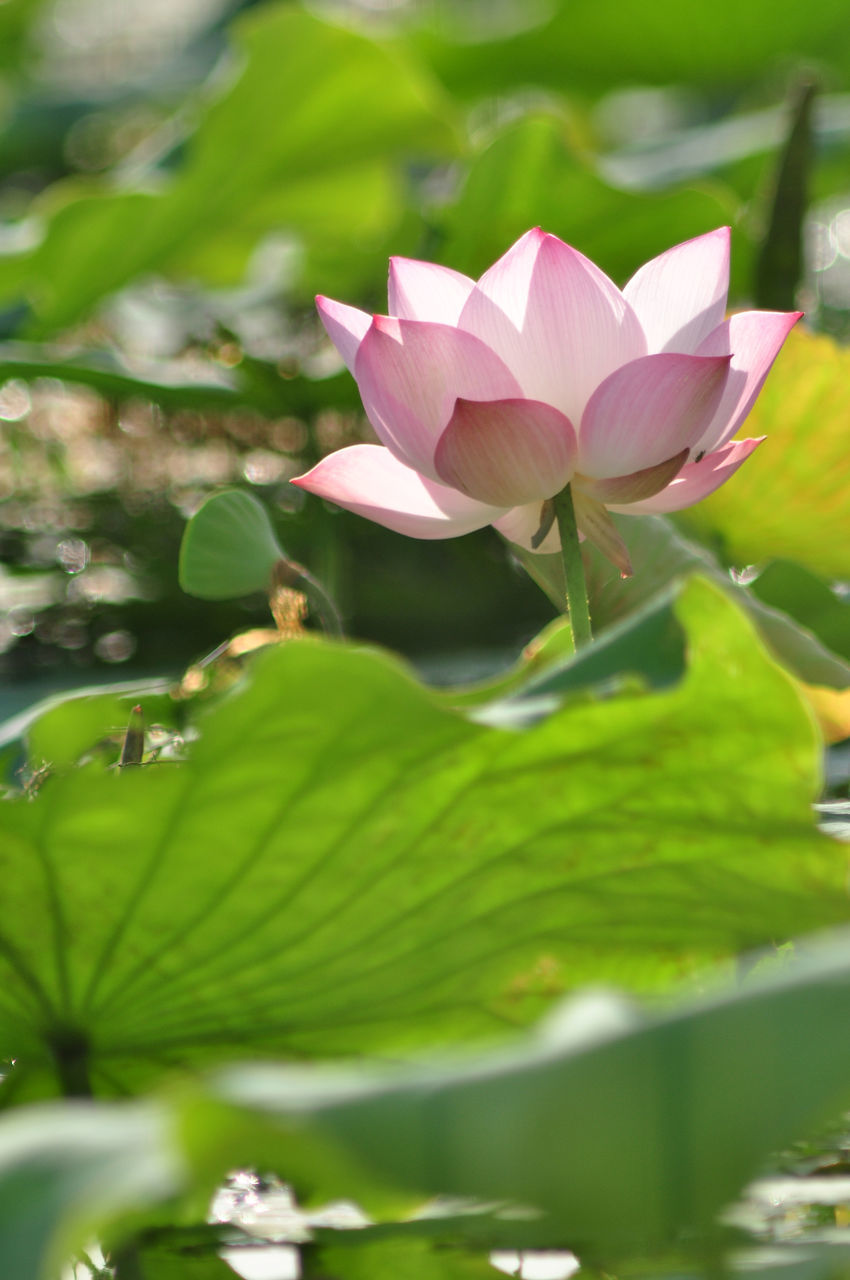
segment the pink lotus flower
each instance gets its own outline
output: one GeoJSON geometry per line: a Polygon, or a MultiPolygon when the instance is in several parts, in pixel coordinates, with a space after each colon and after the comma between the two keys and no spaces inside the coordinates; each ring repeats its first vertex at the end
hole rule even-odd
{"type": "Polygon", "coordinates": [[[729,272],[729,229],[722,228],[672,248],[640,268],[621,292],[596,265],[557,238],[538,229],[528,232],[476,282],[450,269],[401,257],[390,260],[389,316],[371,315],[321,296],[316,300],[325,328],[357,381],[363,404],[382,445],[358,445],[335,452],[293,483],[405,535],[426,539],[453,537],[490,524],[520,546],[548,553],[560,548],[550,500],[570,482],[579,530],[627,574],[628,554],[608,510],[628,513],[671,512],[698,502],[726,481],[762,441],[731,439],[749,412],[777,353],[800,313],[745,312],[724,320],[729,272]]]}

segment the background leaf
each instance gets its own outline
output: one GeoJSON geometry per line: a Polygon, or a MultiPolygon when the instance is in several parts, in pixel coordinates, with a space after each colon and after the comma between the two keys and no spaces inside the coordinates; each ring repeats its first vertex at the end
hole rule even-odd
{"type": "Polygon", "coordinates": [[[172,1141],[165,1112],[157,1105],[112,1106],[78,1103],[33,1108],[0,1119],[0,1245],[4,1267],[11,1280],[51,1280],[72,1250],[87,1245],[94,1231],[105,1227],[114,1216],[161,1202],[174,1193],[184,1173],[172,1141]]]}
{"type": "MultiPolygon", "coordinates": [[[[237,1068],[220,1076],[219,1095],[264,1117],[281,1116],[280,1160],[287,1165],[286,1135],[294,1126],[303,1145],[335,1143],[341,1158],[361,1160],[365,1178],[376,1175],[418,1191],[513,1202],[550,1211],[561,1234],[561,1247],[574,1249],[586,1265],[611,1266],[624,1249],[632,1253],[676,1242],[678,1250],[711,1256],[706,1240],[715,1230],[714,1217],[774,1151],[837,1113],[850,1094],[850,937],[845,933],[824,942],[803,941],[735,988],[680,1000],[672,1010],[645,1015],[610,993],[587,994],[565,1004],[535,1038],[505,1050],[451,1065],[433,1063],[402,1071],[300,1073],[288,1068],[237,1068]]],[[[188,1139],[202,1165],[207,1134],[191,1126],[188,1139]]],[[[324,1173],[335,1194],[346,1192],[331,1158],[324,1173]]],[[[551,1245],[551,1222],[540,1223],[542,1240],[551,1245]]],[[[300,1151],[296,1147],[292,1166],[297,1181],[300,1151]]],[[[533,1234],[534,1223],[525,1219],[519,1228],[533,1234]]]]}
{"type": "MultiPolygon", "coordinates": [[[[737,200],[719,184],[676,188],[669,191],[640,194],[619,189],[605,182],[594,170],[592,160],[579,157],[569,142],[570,122],[552,113],[536,112],[511,122],[473,159],[458,198],[445,215],[446,240],[441,250],[442,260],[476,278],[532,225],[540,225],[580,248],[622,285],[642,263],[675,243],[729,222],[737,200]],[[621,234],[624,223],[630,228],[627,238],[621,234]]],[[[736,245],[732,260],[736,270],[744,270],[746,244],[736,245]]]]}
{"type": "MultiPolygon", "coordinates": [[[[272,5],[246,17],[239,26],[236,64],[230,88],[208,105],[181,171],[159,191],[126,189],[115,194],[94,184],[54,186],[42,197],[42,212],[49,222],[42,243],[27,255],[29,278],[26,294],[36,316],[31,328],[35,335],[47,335],[76,321],[99,300],[139,274],[177,266],[184,251],[196,259],[198,243],[218,235],[262,199],[282,198],[286,225],[320,241],[326,230],[313,198],[299,200],[298,184],[313,184],[358,163],[386,164],[404,148],[430,153],[454,149],[454,139],[445,108],[433,86],[398,52],[390,53],[365,37],[321,21],[292,5],[272,5]]],[[[20,260],[9,258],[12,286],[3,281],[7,263],[0,257],[0,296],[9,297],[19,286],[20,260]]],[[[354,239],[364,229],[355,216],[354,239]]],[[[329,190],[322,198],[330,201],[339,194],[329,190]]]]}
{"type": "Polygon", "coordinates": [[[816,336],[803,330],[792,332],[745,425],[748,436],[767,435],[767,440],[730,483],[680,517],[685,525],[705,538],[718,538],[729,561],[741,567],[778,557],[794,560],[819,575],[850,579],[850,479],[846,465],[846,433],[850,402],[850,353],[826,336],[816,336]]]}
{"type": "Polygon", "coordinates": [[[181,547],[179,567],[180,586],[189,594],[205,599],[219,600],[270,589],[273,567],[284,557],[264,506],[250,494],[240,490],[230,490],[209,497],[188,522],[181,547]]]}

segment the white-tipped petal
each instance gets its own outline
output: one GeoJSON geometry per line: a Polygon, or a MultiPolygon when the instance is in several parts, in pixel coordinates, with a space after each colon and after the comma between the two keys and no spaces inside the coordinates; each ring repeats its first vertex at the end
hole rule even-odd
{"type": "Polygon", "coordinates": [[[353,373],[356,356],[361,342],[372,322],[372,316],[358,309],[319,295],[315,299],[320,318],[329,337],[339,352],[349,370],[353,373]]]}
{"type": "Polygon", "coordinates": [[[397,460],[388,450],[380,446],[363,444],[352,446],[328,455],[309,472],[293,480],[295,485],[399,533],[419,539],[440,539],[458,536],[483,527],[505,513],[503,507],[490,507],[444,485],[433,482],[397,460]]]}
{"type": "Polygon", "coordinates": [[[562,489],[572,474],[576,451],[575,433],[568,419],[556,409],[537,401],[517,399],[481,402],[459,399],[437,446],[434,460],[438,475],[444,482],[481,501],[507,507],[550,497],[562,489]]]}
{"type": "Polygon", "coordinates": [[[736,314],[717,327],[701,345],[698,354],[706,356],[731,353],[730,373],[723,395],[708,426],[697,444],[697,448],[709,452],[715,450],[734,436],[750,412],[772,365],[790,331],[801,317],[801,312],[780,313],[755,311],[736,314]]]}
{"type": "Polygon", "coordinates": [[[656,353],[631,362],[610,375],[594,393],[585,411],[579,432],[579,454],[576,469],[582,474],[599,480],[617,477],[658,465],[697,442],[710,422],[721,397],[728,373],[729,358],[656,353]]]}
{"type": "Polygon", "coordinates": [[[695,504],[711,494],[729,479],[763,441],[765,437],[730,442],[696,462],[685,465],[671,483],[656,495],[629,505],[611,504],[611,509],[631,515],[642,514],[664,514],[680,510],[695,504]]]}
{"type": "Polygon", "coordinates": [[[724,227],[671,248],[641,267],[624,288],[623,293],[637,314],[646,335],[649,352],[669,351],[694,354],[699,345],[724,318],[729,281],[730,229],[724,227]]]}
{"type": "Polygon", "coordinates": [[[514,372],[526,396],[554,406],[576,423],[596,386],[620,365],[646,353],[644,334],[635,314],[618,289],[596,265],[555,237],[534,229],[521,238],[478,282],[462,311],[459,325],[483,339],[514,372]]]}
{"type": "Polygon", "coordinates": [[[471,334],[444,324],[376,317],[359,350],[354,371],[366,412],[381,441],[403,462],[436,481],[441,481],[434,465],[434,451],[458,399],[489,400],[522,396],[520,387],[505,365],[485,344],[471,334]]]}
{"type": "Polygon", "coordinates": [[[390,261],[388,289],[389,315],[398,318],[456,324],[462,309],[474,285],[473,280],[449,268],[426,262],[394,256],[390,261]]]}

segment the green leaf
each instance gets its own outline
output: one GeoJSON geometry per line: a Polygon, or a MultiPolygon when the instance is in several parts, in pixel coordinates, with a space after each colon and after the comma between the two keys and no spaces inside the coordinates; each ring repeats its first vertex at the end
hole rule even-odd
{"type": "Polygon", "coordinates": [[[771,204],[769,224],[757,258],[754,285],[756,307],[772,310],[794,310],[803,271],[803,242],[810,173],[814,163],[814,141],[812,117],[815,98],[815,85],[809,78],[797,87],[790,131],[779,160],[771,204]]]}
{"type": "Polygon", "coordinates": [[[182,1176],[182,1167],[173,1145],[166,1115],[158,1105],[96,1105],[77,1102],[73,1106],[56,1104],[21,1110],[0,1120],[0,1250],[5,1274],[15,1280],[51,1280],[71,1252],[88,1244],[94,1231],[104,1228],[115,1216],[162,1201],[174,1193],[182,1176]]]}
{"type": "Polygon", "coordinates": [[[837,346],[832,339],[803,331],[792,331],[745,425],[748,436],[767,435],[766,441],[731,480],[717,492],[682,515],[682,522],[702,537],[719,539],[729,560],[740,567],[779,557],[792,559],[820,576],[850,579],[850,474],[846,465],[846,436],[850,402],[850,350],[837,346]]]}
{"type": "Polygon", "coordinates": [[[843,599],[822,580],[799,565],[783,560],[775,560],[768,565],[752,584],[751,592],[766,605],[782,611],[809,629],[833,652],[850,661],[850,603],[843,599]]]}
{"type": "Polygon", "coordinates": [[[400,1238],[368,1243],[352,1250],[347,1242],[306,1250],[304,1277],[325,1280],[493,1280],[494,1270],[486,1255],[475,1255],[450,1245],[440,1245],[424,1239],[400,1238]]]}
{"type": "Polygon", "coordinates": [[[265,508],[255,497],[240,490],[229,490],[208,498],[187,524],[180,549],[179,578],[181,587],[188,594],[209,600],[221,600],[269,589],[274,565],[284,557],[265,508]]]}
{"type": "MultiPolygon", "coordinates": [[[[44,241],[26,257],[29,273],[27,295],[36,315],[31,328],[39,336],[69,326],[103,297],[142,273],[178,268],[185,253],[191,266],[203,241],[218,237],[261,201],[283,194],[286,226],[319,243],[328,222],[321,203],[332,194],[334,172],[358,165],[388,165],[400,152],[427,153],[454,151],[454,135],[445,118],[445,104],[430,81],[399,51],[389,51],[367,38],[320,21],[294,6],[269,4],[236,23],[235,68],[224,92],[210,103],[191,142],[188,159],[176,178],[161,191],[112,188],[95,184],[58,184],[42,195],[42,211],[48,220],[44,241]],[[299,198],[298,186],[309,184],[299,198]]],[[[17,286],[21,259],[0,260],[0,297],[8,294],[3,277],[8,265],[17,286]]],[[[394,203],[387,206],[385,183],[375,194],[391,220],[398,214],[394,203]]],[[[274,221],[258,230],[258,237],[282,226],[274,221]]]]}
{"type": "MultiPolygon", "coordinates": [[[[229,1265],[215,1254],[204,1256],[197,1256],[191,1253],[170,1250],[164,1247],[142,1248],[137,1255],[143,1280],[234,1280],[235,1272],[229,1265]]],[[[257,1252],[255,1248],[250,1250],[252,1254],[257,1252]]]]}
{"type": "MultiPolygon", "coordinates": [[[[635,573],[626,582],[600,552],[584,543],[583,549],[594,633],[602,638],[610,628],[625,625],[643,610],[656,605],[669,595],[672,585],[693,572],[707,578],[748,612],[761,636],[778,661],[803,682],[844,690],[850,683],[850,666],[822,643],[818,635],[796,622],[793,618],[732,581],[707,549],[685,539],[664,517],[614,517],[628,546],[635,573]]],[[[513,546],[513,552],[558,608],[564,608],[563,569],[559,555],[538,555],[513,546]]],[[[675,664],[674,648],[661,649],[656,655],[643,642],[624,654],[621,670],[638,672],[657,684],[664,673],[665,652],[675,664]]],[[[590,653],[585,657],[591,671],[604,655],[590,653]]],[[[629,644],[630,631],[624,632],[624,643],[629,644]]],[[[623,649],[619,647],[612,657],[616,659],[623,649]]]]}
{"type": "Polygon", "coordinates": [[[0,380],[56,378],[68,383],[90,387],[105,398],[114,401],[140,398],[154,402],[166,409],[231,410],[247,405],[270,417],[311,414],[320,405],[323,409],[353,407],[357,401],[356,388],[347,372],[317,379],[298,374],[284,379],[275,364],[244,356],[236,367],[225,374],[220,368],[209,365],[209,380],[187,382],[181,372],[172,370],[167,363],[161,362],[144,374],[133,372],[110,352],[91,352],[86,357],[60,358],[50,346],[19,343],[0,344],[0,380]]]}
{"type": "Polygon", "coordinates": [[[686,22],[675,0],[616,0],[601,4],[591,0],[556,0],[555,4],[532,6],[528,1],[514,6],[514,20],[501,40],[488,6],[459,6],[451,0],[437,0],[428,7],[437,19],[419,35],[415,43],[454,91],[469,95],[504,94],[512,88],[544,84],[558,91],[579,87],[598,92],[624,85],[702,84],[715,91],[721,85],[746,87],[770,74],[770,68],[815,57],[846,66],[848,43],[843,0],[823,0],[808,11],[798,5],[777,5],[770,0],[754,0],[743,9],[732,0],[691,7],[686,22]],[[480,41],[486,41],[486,56],[482,56],[480,41]]]}
{"type": "Polygon", "coordinates": [[[197,738],[187,764],[114,771],[77,770],[51,777],[33,800],[0,804],[0,1041],[42,1089],[52,1071],[71,1089],[87,1074],[95,1090],[135,1089],[166,1069],[263,1052],[302,1057],[333,1052],[390,1052],[485,1034],[534,1018],[552,997],[587,980],[620,979],[638,988],[654,988],[709,958],[849,917],[843,866],[832,841],[815,831],[810,807],[820,784],[820,752],[809,717],[786,677],[764,653],[742,614],[713,588],[693,582],[675,604],[687,637],[688,675],[670,691],[577,702],[523,734],[471,724],[381,654],[310,639],[261,655],[239,689],[196,714],[197,738]]]}
{"type": "MultiPolygon", "coordinates": [[[[701,190],[694,188],[645,195],[626,192],[606,184],[567,142],[567,122],[553,114],[535,113],[509,124],[472,163],[457,201],[444,216],[446,237],[441,259],[453,267],[476,277],[531,226],[540,225],[578,247],[622,283],[644,262],[677,242],[730,221],[738,200],[725,193],[719,185],[701,190]],[[627,237],[622,234],[624,224],[630,229],[627,237]]],[[[736,245],[736,268],[743,264],[736,245]]]]}
{"type": "MultiPolygon", "coordinates": [[[[761,1167],[769,1154],[837,1114],[850,1096],[850,934],[794,944],[792,954],[775,955],[742,985],[680,1000],[671,1010],[646,1014],[611,993],[587,993],[567,1002],[536,1036],[511,1047],[454,1065],[434,1063],[399,1069],[302,1072],[287,1067],[239,1067],[220,1075],[217,1092],[223,1099],[255,1111],[246,1124],[279,1120],[280,1164],[297,1178],[299,1158],[312,1139],[328,1155],[325,1192],[355,1194],[333,1159],[358,1160],[365,1174],[412,1190],[536,1206],[553,1216],[540,1224],[542,1243],[552,1244],[552,1220],[560,1230],[562,1247],[573,1248],[586,1263],[607,1266],[625,1251],[651,1250],[676,1241],[680,1249],[705,1256],[717,1213],[761,1167]],[[301,1142],[289,1164],[289,1134],[295,1130],[301,1142]]],[[[519,1229],[533,1236],[534,1222],[524,1218],[519,1229]]],[[[195,1156],[203,1159],[203,1133],[195,1156]]]]}

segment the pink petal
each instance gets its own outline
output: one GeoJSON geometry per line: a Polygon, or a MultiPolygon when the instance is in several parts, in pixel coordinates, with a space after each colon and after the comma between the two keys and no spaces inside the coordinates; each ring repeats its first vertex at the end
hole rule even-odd
{"type": "Polygon", "coordinates": [[[438,443],[434,458],[437,473],[444,482],[481,501],[505,507],[550,497],[562,489],[571,476],[576,452],[576,439],[572,425],[560,411],[538,401],[515,399],[482,402],[459,399],[449,422],[438,443]]]}
{"type": "Polygon", "coordinates": [[[556,238],[537,229],[525,235],[477,282],[461,314],[459,325],[483,339],[515,373],[526,397],[553,405],[576,423],[597,383],[623,364],[645,353],[646,341],[636,316],[615,285],[591,261],[556,238]]]}
{"type": "Polygon", "coordinates": [[[386,448],[374,445],[355,445],[330,454],[305,475],[292,480],[293,484],[397,532],[420,539],[439,539],[458,536],[487,525],[504,513],[504,508],[487,506],[445,486],[429,480],[397,460],[386,448]]]}
{"type": "Polygon", "coordinates": [[[389,315],[399,318],[456,324],[462,309],[474,285],[474,281],[452,269],[421,261],[393,256],[390,261],[388,292],[389,315]]]}
{"type": "Polygon", "coordinates": [[[630,515],[641,514],[662,514],[676,511],[695,504],[712,493],[728,480],[766,437],[760,437],[730,442],[696,462],[686,464],[667,488],[653,497],[627,505],[611,505],[611,510],[620,511],[630,515]]]}
{"type": "Polygon", "coordinates": [[[538,500],[515,508],[493,522],[494,526],[507,540],[532,551],[543,554],[560,552],[561,546],[557,523],[553,524],[542,543],[533,547],[532,542],[541,526],[543,504],[538,500]]]}
{"type": "Polygon", "coordinates": [[[361,342],[372,322],[372,316],[358,309],[319,295],[315,299],[318,312],[328,335],[342,357],[349,370],[353,373],[356,356],[361,342]]]}
{"type": "Polygon", "coordinates": [[[700,346],[699,355],[732,354],[730,374],[724,393],[712,419],[696,446],[698,450],[712,451],[731,439],[748,415],[770,369],[789,332],[802,316],[802,312],[782,313],[756,311],[736,314],[715,329],[700,346]]]}
{"type": "Polygon", "coordinates": [[[630,474],[602,480],[596,480],[576,475],[573,488],[579,488],[590,497],[606,505],[630,503],[654,496],[667,486],[675,477],[687,460],[690,452],[689,448],[683,448],[680,452],[663,462],[630,474]]]}
{"type": "Polygon", "coordinates": [[[728,375],[729,357],[703,357],[673,354],[653,354],[631,362],[608,377],[596,390],[586,409],[580,426],[578,472],[598,480],[625,475],[657,465],[698,441],[715,412],[728,375]]]}
{"type": "Polygon", "coordinates": [[[607,557],[620,571],[622,577],[630,577],[633,571],[627,547],[614,522],[605,506],[591,498],[579,488],[574,488],[573,498],[576,522],[581,533],[607,557]]]}
{"type": "Polygon", "coordinates": [[[358,352],[355,371],[365,410],[381,441],[403,462],[436,481],[440,480],[433,461],[435,446],[450,419],[457,399],[480,400],[511,398],[522,395],[518,384],[501,360],[481,340],[450,325],[376,317],[358,352]]]}
{"type": "Polygon", "coordinates": [[[655,258],[640,268],[624,288],[623,293],[636,312],[645,332],[650,352],[668,351],[694,354],[699,345],[724,318],[729,280],[730,228],[724,227],[678,245],[655,258]]]}

